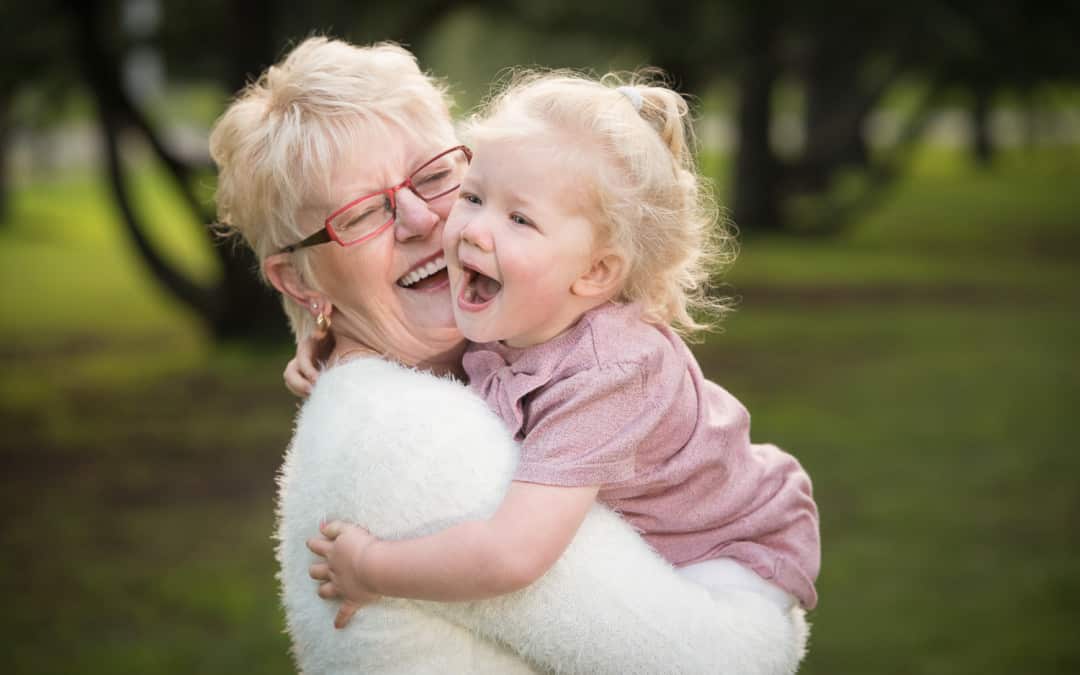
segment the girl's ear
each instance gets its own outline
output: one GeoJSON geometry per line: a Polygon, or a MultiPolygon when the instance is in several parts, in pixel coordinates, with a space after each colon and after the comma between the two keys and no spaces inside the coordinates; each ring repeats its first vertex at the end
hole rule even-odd
{"type": "Polygon", "coordinates": [[[594,299],[598,298],[609,299],[616,296],[625,279],[628,268],[626,257],[615,249],[607,248],[599,251],[594,257],[590,268],[573,282],[570,290],[576,296],[594,299]]]}
{"type": "Polygon", "coordinates": [[[270,255],[265,258],[262,264],[263,273],[273,286],[280,292],[306,307],[319,302],[321,296],[306,283],[294,266],[288,254],[284,253],[270,255]]]}

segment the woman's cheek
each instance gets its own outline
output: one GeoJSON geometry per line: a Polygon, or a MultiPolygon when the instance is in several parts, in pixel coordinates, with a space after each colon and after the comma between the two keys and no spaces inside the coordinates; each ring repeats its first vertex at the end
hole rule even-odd
{"type": "Polygon", "coordinates": [[[432,205],[432,211],[436,213],[440,220],[445,226],[449,221],[449,219],[454,210],[460,202],[455,193],[439,199],[436,203],[432,205]]]}
{"type": "Polygon", "coordinates": [[[442,238],[444,250],[449,251],[455,246],[458,240],[461,229],[462,211],[461,200],[454,200],[454,205],[450,210],[444,221],[443,236],[442,238]]]}

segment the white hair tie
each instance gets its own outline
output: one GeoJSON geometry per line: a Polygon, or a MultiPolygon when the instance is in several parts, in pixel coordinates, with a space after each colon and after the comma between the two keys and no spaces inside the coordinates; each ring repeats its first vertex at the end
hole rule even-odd
{"type": "Polygon", "coordinates": [[[640,112],[643,105],[643,98],[636,88],[628,86],[619,86],[616,90],[630,101],[636,111],[640,112]]]}

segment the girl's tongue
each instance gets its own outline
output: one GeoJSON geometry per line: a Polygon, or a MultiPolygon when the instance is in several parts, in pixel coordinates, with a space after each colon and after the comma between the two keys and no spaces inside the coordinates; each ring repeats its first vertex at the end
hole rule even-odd
{"type": "Polygon", "coordinates": [[[466,300],[472,303],[481,304],[486,302],[495,296],[501,289],[501,283],[489,277],[478,272],[474,272],[469,282],[466,294],[466,300]]]}

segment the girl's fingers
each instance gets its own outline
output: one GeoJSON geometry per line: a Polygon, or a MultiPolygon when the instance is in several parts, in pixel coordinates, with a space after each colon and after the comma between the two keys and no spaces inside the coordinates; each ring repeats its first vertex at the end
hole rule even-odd
{"type": "Polygon", "coordinates": [[[325,563],[317,563],[310,566],[309,570],[309,574],[312,579],[320,581],[330,581],[330,572],[329,565],[325,563]]]}
{"type": "Polygon", "coordinates": [[[333,545],[333,542],[323,538],[309,538],[306,543],[308,548],[314,553],[325,558],[332,549],[333,545]]]}
{"type": "Polygon", "coordinates": [[[334,625],[336,629],[341,629],[345,627],[359,608],[359,606],[348,602],[344,602],[338,612],[335,618],[334,625]]]}
{"type": "Polygon", "coordinates": [[[318,589],[318,595],[325,599],[332,599],[338,597],[339,593],[335,585],[331,582],[321,583],[318,589]]]}
{"type": "Polygon", "coordinates": [[[318,379],[319,371],[312,358],[310,352],[306,353],[302,350],[294,360],[296,361],[299,374],[311,385],[318,379]]]}
{"type": "Polygon", "coordinates": [[[312,386],[312,381],[305,377],[296,358],[293,358],[287,365],[283,374],[283,378],[287,389],[296,396],[305,398],[310,394],[312,386]]]}
{"type": "Polygon", "coordinates": [[[325,537],[331,540],[336,539],[342,532],[347,525],[345,522],[335,520],[320,525],[320,531],[323,535],[325,537]]]}
{"type": "Polygon", "coordinates": [[[296,361],[298,362],[301,371],[310,381],[314,382],[318,376],[318,371],[317,362],[320,351],[324,351],[323,347],[330,340],[322,339],[318,339],[314,336],[309,336],[297,345],[296,361]]]}

